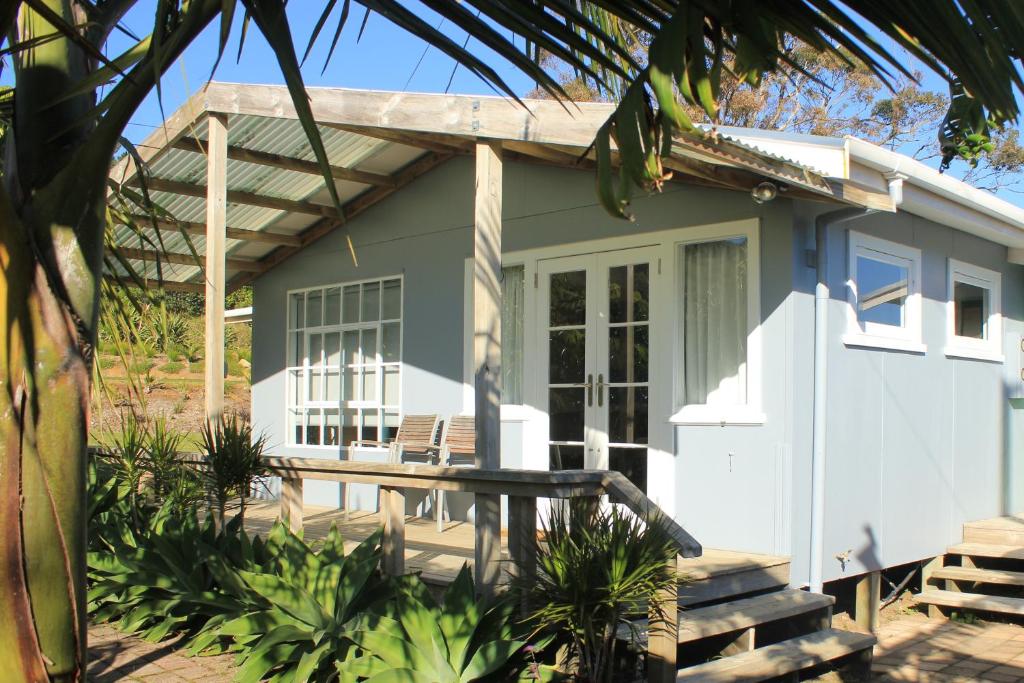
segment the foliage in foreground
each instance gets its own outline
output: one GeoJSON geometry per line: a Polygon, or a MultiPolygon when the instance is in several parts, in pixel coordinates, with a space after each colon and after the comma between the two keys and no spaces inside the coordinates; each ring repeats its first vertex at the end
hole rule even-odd
{"type": "Polygon", "coordinates": [[[535,547],[537,575],[519,589],[532,608],[532,620],[538,633],[547,633],[567,641],[570,658],[580,679],[591,681],[611,681],[614,671],[619,628],[635,629],[634,618],[645,616],[649,605],[658,592],[671,587],[679,579],[667,562],[677,550],[665,529],[654,521],[646,521],[615,506],[595,511],[585,499],[572,499],[562,506],[553,506],[551,514],[543,529],[544,541],[535,547]]]}
{"type": "Polygon", "coordinates": [[[505,600],[489,603],[477,601],[469,571],[465,567],[438,605],[418,576],[388,577],[379,572],[381,535],[378,531],[346,554],[341,534],[334,527],[316,550],[278,521],[265,539],[245,535],[239,515],[218,529],[211,514],[201,523],[195,507],[180,507],[169,501],[157,508],[147,503],[136,520],[116,471],[93,464],[90,468],[90,534],[88,611],[92,620],[108,622],[152,642],[183,633],[188,651],[194,655],[228,652],[237,653],[239,683],[365,680],[418,682],[508,680],[540,669],[531,667],[525,641],[517,636],[512,604],[505,600]]]}

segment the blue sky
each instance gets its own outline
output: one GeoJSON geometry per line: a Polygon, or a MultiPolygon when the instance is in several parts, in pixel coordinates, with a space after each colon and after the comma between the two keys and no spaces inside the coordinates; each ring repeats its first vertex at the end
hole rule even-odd
{"type": "MultiPolygon", "coordinates": [[[[403,91],[444,92],[450,83],[450,92],[468,94],[493,94],[494,90],[464,68],[456,68],[452,60],[379,16],[371,13],[361,39],[357,40],[363,16],[362,6],[352,2],[351,14],[327,70],[321,73],[338,12],[324,28],[317,45],[303,69],[304,78],[308,86],[328,86],[403,91]]],[[[208,80],[216,54],[219,25],[214,24],[186,51],[182,59],[168,70],[162,82],[163,112],[169,115],[208,80]]],[[[239,8],[227,50],[213,78],[221,81],[278,84],[284,81],[273,54],[254,26],[248,32],[240,63],[236,59],[242,12],[239,8]]],[[[301,57],[324,3],[311,0],[293,0],[289,5],[289,16],[294,41],[301,57]]],[[[155,92],[138,110],[125,133],[135,143],[145,138],[164,119],[155,92]]],[[[494,67],[516,93],[526,93],[534,84],[481,45],[470,42],[468,47],[494,67]]],[[[146,35],[151,28],[155,2],[144,0],[125,18],[124,24],[139,36],[146,35]]],[[[420,5],[419,14],[461,44],[466,34],[420,5]]],[[[107,52],[116,55],[131,43],[125,36],[115,32],[107,52]]],[[[945,83],[937,75],[926,73],[922,86],[945,92],[945,83]]],[[[1000,191],[1000,197],[1024,207],[1024,195],[1010,191],[1000,191]]],[[[956,162],[950,174],[959,177],[966,166],[956,162]]]]}

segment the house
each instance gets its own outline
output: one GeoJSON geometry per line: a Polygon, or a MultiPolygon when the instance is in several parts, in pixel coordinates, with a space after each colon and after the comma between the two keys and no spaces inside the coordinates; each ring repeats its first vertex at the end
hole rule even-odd
{"type": "MultiPolygon", "coordinates": [[[[612,468],[621,471],[707,547],[790,556],[793,585],[812,585],[931,558],[959,539],[961,523],[1024,509],[1021,358],[1024,321],[1024,211],[900,154],[857,140],[720,128],[718,137],[680,136],[667,163],[674,176],[657,195],[635,197],[633,223],[611,217],[598,204],[588,146],[611,106],[528,101],[525,108],[499,98],[309,89],[344,208],[335,211],[284,87],[212,83],[180,109],[142,148],[156,200],[181,221],[207,259],[206,273],[184,258],[164,268],[168,286],[215,293],[250,283],[254,288],[252,417],[279,455],[332,459],[383,459],[382,450],[350,448],[351,442],[386,439],[408,413],[460,414],[474,411],[474,302],[476,252],[496,275],[500,256],[500,467],[513,469],[612,468]]],[[[307,503],[341,505],[340,485],[319,482],[306,487],[307,503]]],[[[183,238],[161,223],[167,248],[187,254],[183,238]]],[[[349,491],[351,505],[373,505],[371,489],[349,491]]],[[[470,501],[449,497],[452,516],[471,515],[470,501]]],[[[135,251],[135,263],[153,275],[152,254],[135,251]]],[[[135,168],[125,159],[111,177],[131,180],[135,168]]],[[[207,314],[224,315],[214,295],[207,314]]],[[[217,372],[209,376],[216,403],[217,372]]]]}

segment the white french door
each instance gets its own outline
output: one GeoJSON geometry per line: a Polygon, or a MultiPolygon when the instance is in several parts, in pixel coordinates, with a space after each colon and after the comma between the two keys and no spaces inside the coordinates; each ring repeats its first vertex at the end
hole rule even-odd
{"type": "Polygon", "coordinates": [[[608,469],[620,471],[643,490],[647,491],[649,417],[652,411],[650,384],[652,326],[658,324],[651,301],[655,282],[656,251],[649,247],[542,260],[538,264],[542,385],[545,389],[550,469],[608,469]]]}

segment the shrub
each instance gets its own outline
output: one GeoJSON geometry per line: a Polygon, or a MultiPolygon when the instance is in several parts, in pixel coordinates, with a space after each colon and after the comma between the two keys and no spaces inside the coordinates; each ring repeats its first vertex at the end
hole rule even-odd
{"type": "Polygon", "coordinates": [[[156,498],[162,501],[170,501],[179,507],[190,506],[203,499],[204,493],[201,477],[195,467],[182,460],[181,455],[183,435],[169,426],[165,417],[161,416],[152,422],[147,443],[148,469],[151,475],[150,486],[156,498]]]}
{"type": "Polygon", "coordinates": [[[239,517],[244,517],[245,500],[255,486],[262,485],[267,471],[261,460],[267,442],[265,434],[255,435],[249,423],[232,414],[226,415],[214,425],[205,424],[202,430],[203,448],[207,465],[203,471],[207,489],[216,503],[219,522],[223,525],[228,504],[235,497],[239,497],[239,517]]]}
{"type": "Polygon", "coordinates": [[[166,374],[176,374],[180,372],[184,367],[181,362],[171,361],[160,366],[159,365],[157,369],[166,374]]]}
{"type": "Polygon", "coordinates": [[[672,586],[678,579],[667,563],[676,549],[664,527],[654,520],[643,520],[614,506],[609,509],[594,510],[586,499],[573,499],[563,506],[554,506],[549,520],[544,526],[544,541],[535,547],[537,575],[518,589],[533,608],[531,618],[536,633],[551,634],[566,642],[579,677],[589,681],[610,681],[613,673],[618,629],[622,625],[633,629],[633,621],[657,593],[672,586]]]}
{"type": "Polygon", "coordinates": [[[133,361],[129,365],[129,372],[142,376],[146,375],[155,364],[155,362],[150,358],[144,358],[133,361]]]}

